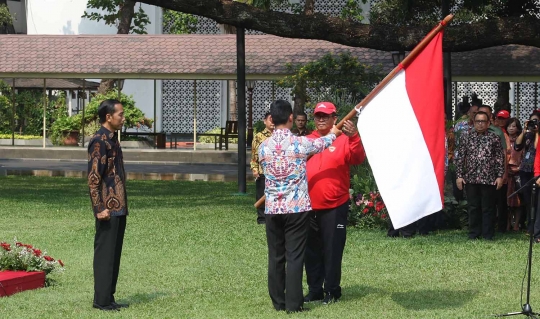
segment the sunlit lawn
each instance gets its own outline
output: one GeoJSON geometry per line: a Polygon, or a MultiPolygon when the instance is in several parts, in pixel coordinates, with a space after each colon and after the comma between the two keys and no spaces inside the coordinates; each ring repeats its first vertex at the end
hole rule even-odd
{"type": "MultiPolygon", "coordinates": [[[[264,318],[287,317],[285,313],[273,310],[267,291],[266,272],[266,241],[263,226],[257,225],[252,196],[238,196],[236,184],[197,182],[128,181],[130,209],[117,294],[117,301],[130,303],[131,307],[118,313],[104,313],[91,308],[93,292],[92,263],[94,226],[85,180],[61,178],[3,177],[0,181],[0,241],[11,241],[14,237],[48,251],[53,256],[66,262],[66,272],[55,276],[56,286],[17,294],[0,300],[0,318],[96,318],[103,317],[128,318],[264,318]]],[[[528,242],[524,234],[497,235],[495,242],[468,241],[463,231],[448,231],[409,240],[386,238],[384,232],[349,229],[343,268],[343,297],[341,302],[327,306],[309,303],[310,312],[287,316],[292,317],[337,318],[487,318],[492,314],[520,310],[520,291],[525,268],[528,242]]],[[[539,259],[536,254],[533,259],[532,310],[540,310],[539,259]]]]}

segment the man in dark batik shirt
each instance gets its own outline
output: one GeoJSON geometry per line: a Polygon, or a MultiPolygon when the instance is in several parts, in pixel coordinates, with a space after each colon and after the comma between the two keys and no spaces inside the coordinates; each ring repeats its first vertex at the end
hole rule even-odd
{"type": "Polygon", "coordinates": [[[95,221],[94,260],[93,264],[94,276],[94,296],[93,307],[102,310],[116,311],[128,305],[116,303],[114,297],[119,270],[124,234],[126,226],[126,216],[128,215],[127,200],[125,185],[125,175],[122,151],[118,139],[117,131],[121,129],[125,120],[122,104],[117,100],[105,100],[100,105],[98,111],[99,119],[102,126],[91,139],[88,146],[88,182],[95,221]]]}
{"type": "Polygon", "coordinates": [[[474,129],[461,135],[457,152],[456,165],[457,187],[461,190],[465,186],[467,197],[469,217],[469,239],[475,239],[481,236],[488,240],[493,240],[494,230],[492,220],[495,209],[495,202],[494,198],[496,191],[502,187],[505,170],[505,156],[500,138],[494,133],[488,130],[490,122],[488,114],[484,112],[478,112],[474,118],[474,129]]]}

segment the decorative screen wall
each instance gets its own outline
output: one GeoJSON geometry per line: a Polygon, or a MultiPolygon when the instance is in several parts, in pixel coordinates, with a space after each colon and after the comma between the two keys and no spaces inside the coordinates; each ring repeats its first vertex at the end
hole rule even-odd
{"type": "MultiPolygon", "coordinates": [[[[179,80],[177,81],[163,81],[163,98],[162,102],[163,108],[163,130],[168,133],[189,133],[193,132],[195,115],[194,110],[195,101],[194,100],[194,81],[190,80],[179,80]]],[[[215,128],[221,127],[220,108],[221,95],[220,86],[220,81],[204,81],[198,80],[196,83],[197,90],[196,91],[197,96],[196,101],[197,132],[202,133],[215,128]]]]}
{"type": "Polygon", "coordinates": [[[520,82],[515,84],[514,92],[515,96],[516,105],[512,106],[515,111],[515,115],[519,113],[519,118],[522,123],[529,117],[533,110],[540,108],[540,88],[538,83],[530,83],[520,82]]]}
{"type": "Polygon", "coordinates": [[[290,89],[281,88],[276,85],[272,86],[272,81],[257,81],[255,87],[253,91],[253,123],[263,119],[264,115],[269,109],[270,104],[275,100],[280,99],[286,100],[291,102],[291,96],[290,89]]]}

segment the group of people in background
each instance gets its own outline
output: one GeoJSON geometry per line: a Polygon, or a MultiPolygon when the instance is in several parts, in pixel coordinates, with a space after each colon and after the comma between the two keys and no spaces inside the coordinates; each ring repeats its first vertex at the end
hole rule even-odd
{"type": "Polygon", "coordinates": [[[536,182],[533,177],[540,175],[540,155],[537,157],[537,146],[539,133],[540,111],[536,109],[522,125],[519,119],[511,116],[508,110],[499,110],[496,114],[492,114],[492,108],[473,96],[471,103],[466,100],[458,104],[459,111],[463,114],[455,124],[449,134],[450,145],[449,156],[456,169],[450,172],[454,187],[454,195],[457,200],[467,199],[469,222],[469,239],[482,238],[492,240],[496,231],[501,233],[526,229],[529,235],[533,235],[536,243],[540,242],[540,221],[530,221],[532,185],[536,182]]]}
{"type": "Polygon", "coordinates": [[[306,128],[307,114],[300,113],[293,117],[292,108],[288,101],[278,100],[271,104],[270,111],[264,116],[265,129],[255,135],[252,146],[251,168],[256,181],[256,200],[266,195],[266,204],[257,209],[257,223],[265,224],[268,248],[268,289],[274,308],[279,311],[296,312],[307,311],[303,303],[321,301],[325,306],[341,299],[341,267],[346,238],[346,228],[349,205],[350,165],[360,164],[366,156],[355,124],[345,120],[342,132],[336,128],[337,114],[335,105],[329,102],[319,102],[314,109],[315,128],[313,132],[306,128]],[[304,264],[309,289],[305,297],[302,290],[302,281],[304,264]],[[293,130],[293,120],[296,126],[293,130]]]}

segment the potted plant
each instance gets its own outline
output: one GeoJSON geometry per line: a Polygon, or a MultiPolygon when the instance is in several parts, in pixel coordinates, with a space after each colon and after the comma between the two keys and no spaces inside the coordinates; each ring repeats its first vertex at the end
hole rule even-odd
{"type": "Polygon", "coordinates": [[[72,146],[77,146],[79,138],[79,131],[81,124],[81,120],[80,116],[63,116],[58,118],[57,118],[51,127],[51,139],[53,143],[58,144],[72,146]]]}

